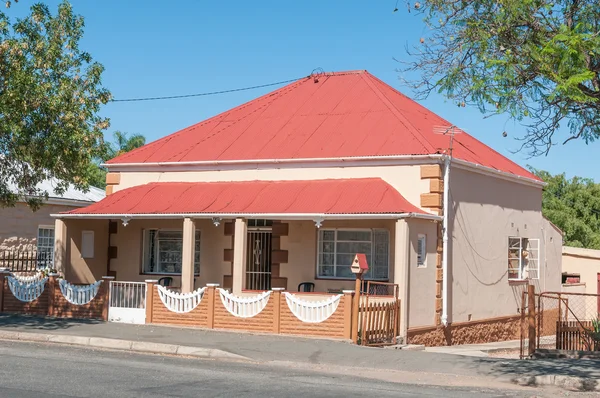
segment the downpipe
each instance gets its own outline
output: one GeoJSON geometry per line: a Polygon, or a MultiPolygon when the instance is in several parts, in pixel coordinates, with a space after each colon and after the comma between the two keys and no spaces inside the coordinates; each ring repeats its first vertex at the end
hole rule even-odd
{"type": "Polygon", "coordinates": [[[448,244],[449,210],[449,188],[450,166],[450,157],[446,155],[444,162],[443,189],[443,243],[442,266],[443,279],[442,294],[442,310],[441,321],[445,328],[448,324],[448,299],[449,295],[448,288],[449,285],[448,280],[448,244]]]}

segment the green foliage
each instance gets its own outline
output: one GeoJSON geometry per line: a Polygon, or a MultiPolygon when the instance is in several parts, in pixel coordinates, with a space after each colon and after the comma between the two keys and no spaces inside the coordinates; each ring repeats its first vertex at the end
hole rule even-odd
{"type": "Polygon", "coordinates": [[[564,142],[577,138],[590,142],[600,137],[600,8],[597,0],[427,0],[413,4],[429,28],[420,43],[408,50],[411,59],[403,70],[406,84],[414,88],[419,98],[425,98],[433,91],[443,94],[461,106],[468,104],[476,106],[485,114],[506,114],[528,126],[526,137],[522,137],[524,147],[534,155],[548,152],[555,140],[554,136],[561,125],[567,125],[570,135],[564,142]],[[415,81],[410,78],[415,74],[419,76],[415,81]]]}
{"type": "Polygon", "coordinates": [[[543,215],[562,230],[564,234],[564,245],[569,246],[596,249],[600,249],[600,185],[590,179],[577,177],[568,180],[564,174],[552,175],[547,171],[531,170],[548,184],[545,188],[543,194],[543,215]]]}
{"type": "Polygon", "coordinates": [[[106,170],[100,164],[127,152],[145,145],[146,141],[145,137],[140,134],[135,134],[131,135],[116,130],[113,134],[114,142],[107,144],[102,156],[95,160],[90,166],[90,185],[101,188],[105,188],[106,170]]]}
{"type": "Polygon", "coordinates": [[[80,189],[86,190],[93,178],[94,168],[90,166],[106,152],[102,132],[109,127],[109,120],[98,115],[101,106],[109,101],[110,93],[101,85],[102,65],[93,61],[91,55],[79,48],[84,26],[83,18],[74,14],[71,5],[66,1],[59,5],[57,15],[52,15],[47,6],[39,3],[32,6],[30,14],[22,19],[12,19],[0,10],[0,207],[14,205],[16,200],[26,198],[31,206],[39,205],[40,199],[48,195],[35,187],[38,183],[48,178],[56,178],[60,183],[54,188],[59,194],[71,184],[80,189]],[[9,183],[17,188],[17,194],[12,193],[8,188],[9,183]]]}

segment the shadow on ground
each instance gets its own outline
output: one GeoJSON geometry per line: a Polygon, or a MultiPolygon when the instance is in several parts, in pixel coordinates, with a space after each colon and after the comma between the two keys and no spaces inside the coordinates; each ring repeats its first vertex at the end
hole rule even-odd
{"type": "Polygon", "coordinates": [[[594,391],[600,384],[600,360],[592,359],[550,359],[510,360],[496,360],[480,358],[480,363],[479,372],[486,373],[490,376],[505,377],[509,378],[514,381],[519,380],[526,380],[529,385],[536,385],[536,376],[555,376],[580,378],[582,381],[576,388],[582,391],[594,391]]]}
{"type": "Polygon", "coordinates": [[[0,328],[17,328],[23,331],[28,329],[35,330],[44,330],[48,331],[57,330],[62,330],[81,325],[91,325],[104,323],[104,321],[92,319],[74,319],[64,318],[42,317],[22,315],[0,314],[0,328]]]}

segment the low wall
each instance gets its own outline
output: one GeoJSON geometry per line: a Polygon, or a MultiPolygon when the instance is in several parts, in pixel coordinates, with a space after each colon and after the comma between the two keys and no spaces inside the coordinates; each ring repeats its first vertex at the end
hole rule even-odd
{"type": "Polygon", "coordinates": [[[215,285],[208,285],[202,295],[200,303],[194,308],[190,305],[181,303],[177,304],[177,300],[193,300],[190,295],[173,295],[172,309],[159,297],[159,287],[149,281],[147,302],[152,303],[147,309],[146,323],[192,326],[204,328],[280,334],[325,337],[337,339],[351,339],[352,292],[347,292],[337,299],[335,295],[329,295],[323,298],[332,300],[333,305],[337,304],[327,319],[318,319],[326,312],[324,303],[321,310],[311,312],[312,305],[321,305],[310,294],[294,293],[292,297],[307,305],[305,314],[312,319],[300,319],[290,308],[286,299],[286,293],[279,290],[268,292],[256,292],[253,296],[245,293],[242,297],[228,296],[215,285]],[[179,308],[189,308],[186,313],[176,312],[179,308]]]}
{"type": "Polygon", "coordinates": [[[13,313],[68,318],[91,319],[102,319],[107,320],[108,308],[109,280],[113,278],[108,278],[101,283],[95,296],[90,302],[82,305],[77,305],[70,302],[63,295],[59,285],[59,279],[54,276],[50,276],[45,284],[43,292],[38,297],[31,301],[21,301],[11,292],[6,276],[11,274],[0,274],[0,313],[13,313]]]}
{"type": "Polygon", "coordinates": [[[451,324],[446,327],[441,326],[437,327],[414,328],[408,330],[408,342],[411,344],[421,344],[427,346],[444,346],[466,344],[478,344],[501,341],[514,340],[520,339],[521,315],[495,318],[469,322],[451,324]]]}

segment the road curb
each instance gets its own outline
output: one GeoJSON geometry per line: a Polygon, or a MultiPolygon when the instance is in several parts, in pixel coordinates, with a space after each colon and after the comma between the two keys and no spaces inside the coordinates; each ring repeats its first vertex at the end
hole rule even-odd
{"type": "Polygon", "coordinates": [[[600,383],[597,379],[583,377],[559,375],[537,375],[535,376],[530,376],[514,377],[511,381],[517,385],[535,387],[553,386],[568,390],[583,392],[587,392],[600,391],[600,383]]]}
{"type": "Polygon", "coordinates": [[[0,330],[0,340],[14,340],[32,342],[42,342],[73,345],[86,347],[157,354],[177,355],[200,358],[236,360],[241,361],[252,361],[250,358],[239,355],[218,349],[149,342],[127,340],[106,338],[40,333],[15,332],[0,330]]]}

